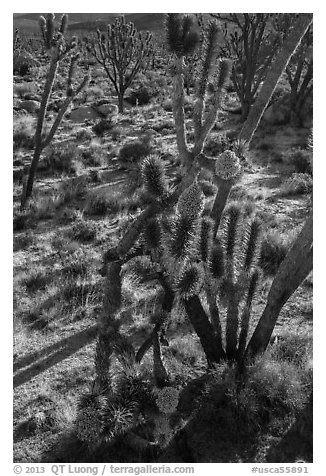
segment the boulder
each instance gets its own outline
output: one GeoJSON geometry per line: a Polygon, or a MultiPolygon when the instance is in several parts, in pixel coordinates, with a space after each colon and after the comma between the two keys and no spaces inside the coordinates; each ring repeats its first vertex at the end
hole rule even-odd
{"type": "Polygon", "coordinates": [[[107,118],[108,117],[112,118],[117,116],[118,112],[118,106],[113,104],[104,104],[99,106],[95,109],[98,111],[102,114],[107,118]]]}
{"type": "Polygon", "coordinates": [[[101,118],[101,116],[93,107],[89,106],[81,106],[72,110],[69,115],[69,119],[73,122],[78,123],[82,123],[86,121],[87,120],[95,120],[101,118]]]}
{"type": "Polygon", "coordinates": [[[33,113],[38,112],[38,111],[40,107],[40,103],[39,101],[31,100],[23,100],[18,103],[17,107],[20,109],[26,110],[29,113],[33,113]]]}

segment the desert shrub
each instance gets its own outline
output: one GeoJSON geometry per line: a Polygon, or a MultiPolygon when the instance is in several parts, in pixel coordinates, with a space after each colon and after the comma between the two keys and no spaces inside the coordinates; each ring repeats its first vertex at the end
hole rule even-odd
{"type": "Polygon", "coordinates": [[[134,162],[138,162],[142,159],[149,155],[151,151],[151,147],[147,141],[142,142],[138,141],[134,141],[126,144],[121,148],[119,152],[118,159],[123,163],[134,162]]]}
{"type": "Polygon", "coordinates": [[[84,165],[92,167],[95,166],[102,166],[107,164],[107,154],[106,152],[100,145],[95,143],[91,143],[88,148],[82,151],[81,155],[84,165]]]}
{"type": "Polygon", "coordinates": [[[298,149],[298,150],[292,152],[288,158],[289,163],[295,167],[296,171],[296,172],[306,174],[304,173],[312,174],[312,168],[311,164],[312,154],[310,151],[302,149],[298,149]]]}
{"type": "Polygon", "coordinates": [[[174,121],[172,120],[164,120],[158,124],[154,124],[153,127],[153,129],[157,132],[161,132],[165,130],[169,131],[169,132],[174,130],[175,126],[174,125],[174,121]]]}
{"type": "Polygon", "coordinates": [[[71,277],[86,276],[89,270],[90,266],[83,251],[82,250],[78,250],[71,255],[69,255],[65,261],[62,272],[65,276],[71,277]]]}
{"type": "Polygon", "coordinates": [[[17,232],[25,230],[27,229],[31,222],[31,214],[25,211],[21,211],[23,212],[18,212],[14,214],[13,221],[13,232],[17,232]]]}
{"type": "Polygon", "coordinates": [[[20,234],[14,237],[13,244],[13,251],[18,251],[26,249],[30,247],[35,244],[35,235],[31,232],[29,231],[22,234],[20,234]]]}
{"type": "Polygon", "coordinates": [[[13,73],[19,76],[27,76],[29,73],[31,69],[31,63],[27,60],[25,61],[21,61],[16,63],[16,65],[14,62],[14,66],[13,73]]]}
{"type": "Polygon", "coordinates": [[[115,126],[111,131],[111,137],[113,141],[116,141],[122,136],[123,130],[121,127],[117,126],[115,126]]]}
{"type": "Polygon", "coordinates": [[[44,270],[33,269],[23,280],[23,284],[25,285],[28,292],[33,293],[39,290],[44,290],[47,285],[49,281],[49,275],[45,273],[47,272],[44,270]]]}
{"type": "Polygon", "coordinates": [[[271,348],[271,353],[273,357],[280,361],[294,362],[297,365],[305,365],[310,358],[312,358],[312,337],[307,333],[298,332],[294,333],[288,332],[284,332],[276,336],[277,339],[275,344],[271,348]]]}
{"type": "Polygon", "coordinates": [[[128,102],[133,105],[138,105],[140,106],[145,105],[149,103],[153,95],[153,91],[151,91],[148,87],[144,86],[142,86],[138,89],[132,91],[128,99],[128,102]]]}
{"type": "Polygon", "coordinates": [[[273,146],[272,145],[271,143],[267,142],[262,142],[256,146],[256,149],[259,150],[263,151],[267,151],[271,150],[273,146]]]}
{"type": "Polygon", "coordinates": [[[71,232],[70,234],[72,239],[83,242],[87,243],[92,241],[96,238],[97,232],[95,223],[81,219],[80,219],[76,221],[76,222],[72,227],[71,232]]]}
{"type": "Polygon", "coordinates": [[[226,135],[225,134],[221,134],[219,135],[214,137],[207,140],[204,147],[204,152],[209,155],[212,156],[216,156],[220,154],[231,147],[230,145],[230,141],[226,135]]]}
{"type": "Polygon", "coordinates": [[[76,140],[80,142],[87,141],[91,140],[93,136],[90,130],[85,128],[80,128],[76,133],[76,140]]]}
{"type": "Polygon", "coordinates": [[[114,198],[101,195],[97,195],[93,194],[87,201],[85,207],[84,212],[89,215],[98,215],[102,216],[111,213],[115,214],[120,210],[120,206],[118,200],[114,198]]]}
{"type": "Polygon", "coordinates": [[[262,428],[267,429],[269,428],[282,434],[287,427],[290,420],[295,418],[308,402],[312,390],[311,371],[293,361],[282,360],[268,351],[248,366],[245,375],[240,375],[236,366],[224,363],[216,366],[212,373],[212,379],[207,385],[199,401],[199,405],[204,412],[209,412],[211,420],[227,431],[229,436],[242,437],[255,437],[262,428]]]}
{"type": "Polygon", "coordinates": [[[185,364],[192,366],[196,364],[201,357],[201,353],[198,348],[198,344],[189,336],[185,337],[178,337],[174,339],[170,342],[169,346],[169,350],[172,354],[172,355],[185,364]]]}
{"type": "Polygon", "coordinates": [[[61,294],[63,300],[67,306],[70,310],[74,309],[79,308],[95,302],[96,298],[96,287],[94,283],[88,281],[84,276],[80,276],[75,279],[71,279],[71,275],[67,280],[62,283],[61,294]]]}
{"type": "Polygon", "coordinates": [[[270,155],[270,162],[273,163],[280,163],[278,164],[284,163],[284,158],[285,160],[284,153],[282,152],[276,151],[272,151],[270,155]]]}
{"type": "Polygon", "coordinates": [[[281,196],[303,194],[312,193],[313,183],[311,175],[307,173],[295,173],[282,184],[281,191],[281,196]]]}
{"type": "Polygon", "coordinates": [[[80,160],[80,152],[75,143],[71,142],[63,142],[65,143],[56,144],[51,147],[48,152],[45,158],[45,162],[50,170],[53,172],[66,173],[70,173],[75,174],[79,171],[82,166],[80,160]]]}
{"type": "Polygon", "coordinates": [[[84,197],[87,192],[87,178],[83,176],[65,180],[60,184],[59,192],[60,200],[60,205],[68,203],[76,199],[80,199],[84,198],[84,197]]]}
{"type": "Polygon", "coordinates": [[[57,209],[61,204],[61,199],[59,193],[53,190],[53,193],[43,196],[39,195],[35,195],[31,204],[31,210],[32,208],[34,218],[40,220],[47,219],[51,219],[55,214],[57,209]]]}
{"type": "Polygon", "coordinates": [[[109,119],[100,119],[92,128],[93,132],[97,135],[96,136],[102,137],[105,133],[107,133],[112,129],[113,125],[112,121],[109,119]]]}
{"type": "Polygon", "coordinates": [[[287,238],[275,232],[268,232],[262,240],[259,261],[260,266],[266,274],[271,276],[275,275],[280,265],[284,259],[289,249],[290,244],[287,238]]]}
{"type": "Polygon", "coordinates": [[[14,150],[21,148],[32,149],[34,145],[35,123],[35,119],[31,116],[27,115],[23,115],[18,117],[14,122],[13,133],[13,146],[14,150]]]}

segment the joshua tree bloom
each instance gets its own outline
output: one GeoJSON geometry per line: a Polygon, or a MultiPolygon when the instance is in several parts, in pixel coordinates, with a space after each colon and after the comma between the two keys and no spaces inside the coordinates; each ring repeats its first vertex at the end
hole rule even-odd
{"type": "Polygon", "coordinates": [[[179,398],[179,392],[176,388],[170,387],[164,387],[158,391],[156,402],[158,407],[161,412],[166,413],[172,413],[177,409],[179,398]]]}
{"type": "Polygon", "coordinates": [[[224,180],[230,180],[235,178],[239,176],[241,172],[241,168],[240,161],[236,154],[232,151],[226,150],[217,157],[215,165],[215,174],[220,178],[224,180]]]}

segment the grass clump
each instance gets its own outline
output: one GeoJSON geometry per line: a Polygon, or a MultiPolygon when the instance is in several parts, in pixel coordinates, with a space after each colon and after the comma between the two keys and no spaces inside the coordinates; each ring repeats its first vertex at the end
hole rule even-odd
{"type": "Polygon", "coordinates": [[[275,232],[268,232],[262,240],[259,261],[259,265],[266,275],[274,276],[285,257],[289,249],[290,245],[289,239],[275,232]]]}
{"type": "Polygon", "coordinates": [[[132,91],[128,99],[128,102],[133,105],[142,106],[150,103],[151,99],[153,95],[153,91],[151,91],[148,87],[144,86],[143,86],[138,89],[132,91]]]}
{"type": "Polygon", "coordinates": [[[23,283],[29,293],[33,293],[39,290],[44,290],[46,287],[49,281],[49,276],[46,272],[45,270],[39,270],[35,269],[23,279],[23,283]]]}
{"type": "Polygon", "coordinates": [[[307,173],[293,173],[290,178],[285,181],[282,185],[281,190],[281,196],[287,196],[311,193],[313,188],[313,183],[311,175],[307,173]]]}
{"type": "Polygon", "coordinates": [[[91,143],[87,149],[83,150],[81,155],[84,165],[92,167],[101,166],[107,165],[107,154],[105,150],[98,144],[94,141],[95,142],[91,142],[91,143]]]}
{"type": "Polygon", "coordinates": [[[294,166],[296,172],[303,174],[308,174],[312,175],[312,152],[308,150],[300,149],[294,151],[289,155],[288,160],[290,164],[294,166]]]}
{"type": "Polygon", "coordinates": [[[151,153],[151,148],[147,140],[142,142],[138,141],[134,141],[126,144],[120,149],[118,157],[119,160],[123,165],[135,162],[137,163],[151,153]]]}
{"type": "Polygon", "coordinates": [[[107,133],[110,132],[113,127],[113,122],[109,119],[102,119],[94,125],[92,129],[96,136],[101,137],[107,133]]]}
{"type": "Polygon", "coordinates": [[[19,232],[27,229],[31,224],[31,215],[29,212],[23,211],[19,211],[14,214],[13,221],[13,231],[15,232],[19,232]]]}
{"type": "Polygon", "coordinates": [[[71,142],[66,142],[53,145],[49,150],[44,160],[45,162],[45,167],[53,173],[55,172],[62,173],[73,174],[77,174],[82,167],[80,152],[75,143],[71,142]]]}
{"type": "Polygon", "coordinates": [[[35,123],[35,118],[28,115],[18,117],[14,122],[13,131],[13,146],[14,150],[21,148],[29,149],[33,149],[34,145],[35,123]]]}
{"type": "Polygon", "coordinates": [[[306,341],[303,345],[300,359],[285,359],[286,349],[290,355],[296,347],[297,337],[289,336],[289,340],[283,342],[283,350],[276,344],[253,362],[248,365],[244,373],[240,373],[235,365],[224,363],[216,366],[212,372],[212,379],[207,385],[199,401],[200,412],[209,414],[211,425],[218,425],[219,431],[217,445],[232,441],[239,444],[246,438],[251,442],[264,432],[277,436],[282,435],[295,420],[297,416],[307,404],[312,391],[312,381],[311,370],[308,365],[302,365],[301,360],[307,360],[310,351],[306,341]]]}
{"type": "Polygon", "coordinates": [[[109,197],[102,195],[93,194],[88,198],[84,211],[88,215],[103,216],[109,214],[115,214],[119,212],[121,207],[116,197],[109,197]]]}
{"type": "Polygon", "coordinates": [[[73,240],[76,240],[81,242],[86,243],[92,242],[96,238],[97,232],[96,226],[94,222],[89,221],[85,221],[82,217],[76,221],[72,227],[70,235],[73,240]]]}
{"type": "Polygon", "coordinates": [[[13,252],[18,251],[25,250],[29,248],[35,244],[36,240],[35,241],[35,236],[31,231],[27,231],[27,232],[14,236],[13,245],[13,252]]]}

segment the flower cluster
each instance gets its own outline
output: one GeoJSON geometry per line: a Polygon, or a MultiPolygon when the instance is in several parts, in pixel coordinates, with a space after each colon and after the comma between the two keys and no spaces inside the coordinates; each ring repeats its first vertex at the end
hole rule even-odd
{"type": "Polygon", "coordinates": [[[233,151],[226,150],[217,157],[215,165],[215,174],[220,178],[224,180],[230,180],[235,178],[240,175],[242,169],[240,163],[239,159],[233,151]]]}
{"type": "Polygon", "coordinates": [[[99,439],[101,433],[103,429],[103,423],[99,413],[96,408],[92,407],[86,407],[80,412],[76,420],[75,425],[75,429],[77,437],[82,441],[89,442],[94,442],[99,439]]]}
{"type": "Polygon", "coordinates": [[[170,387],[164,387],[157,392],[157,397],[156,402],[158,407],[161,412],[166,413],[173,413],[176,409],[178,405],[179,397],[179,392],[176,388],[170,387]]]}
{"type": "Polygon", "coordinates": [[[196,181],[194,181],[191,186],[184,190],[180,196],[178,202],[177,209],[180,215],[189,217],[190,218],[195,219],[199,216],[203,209],[204,203],[204,196],[200,187],[196,181]]]}

